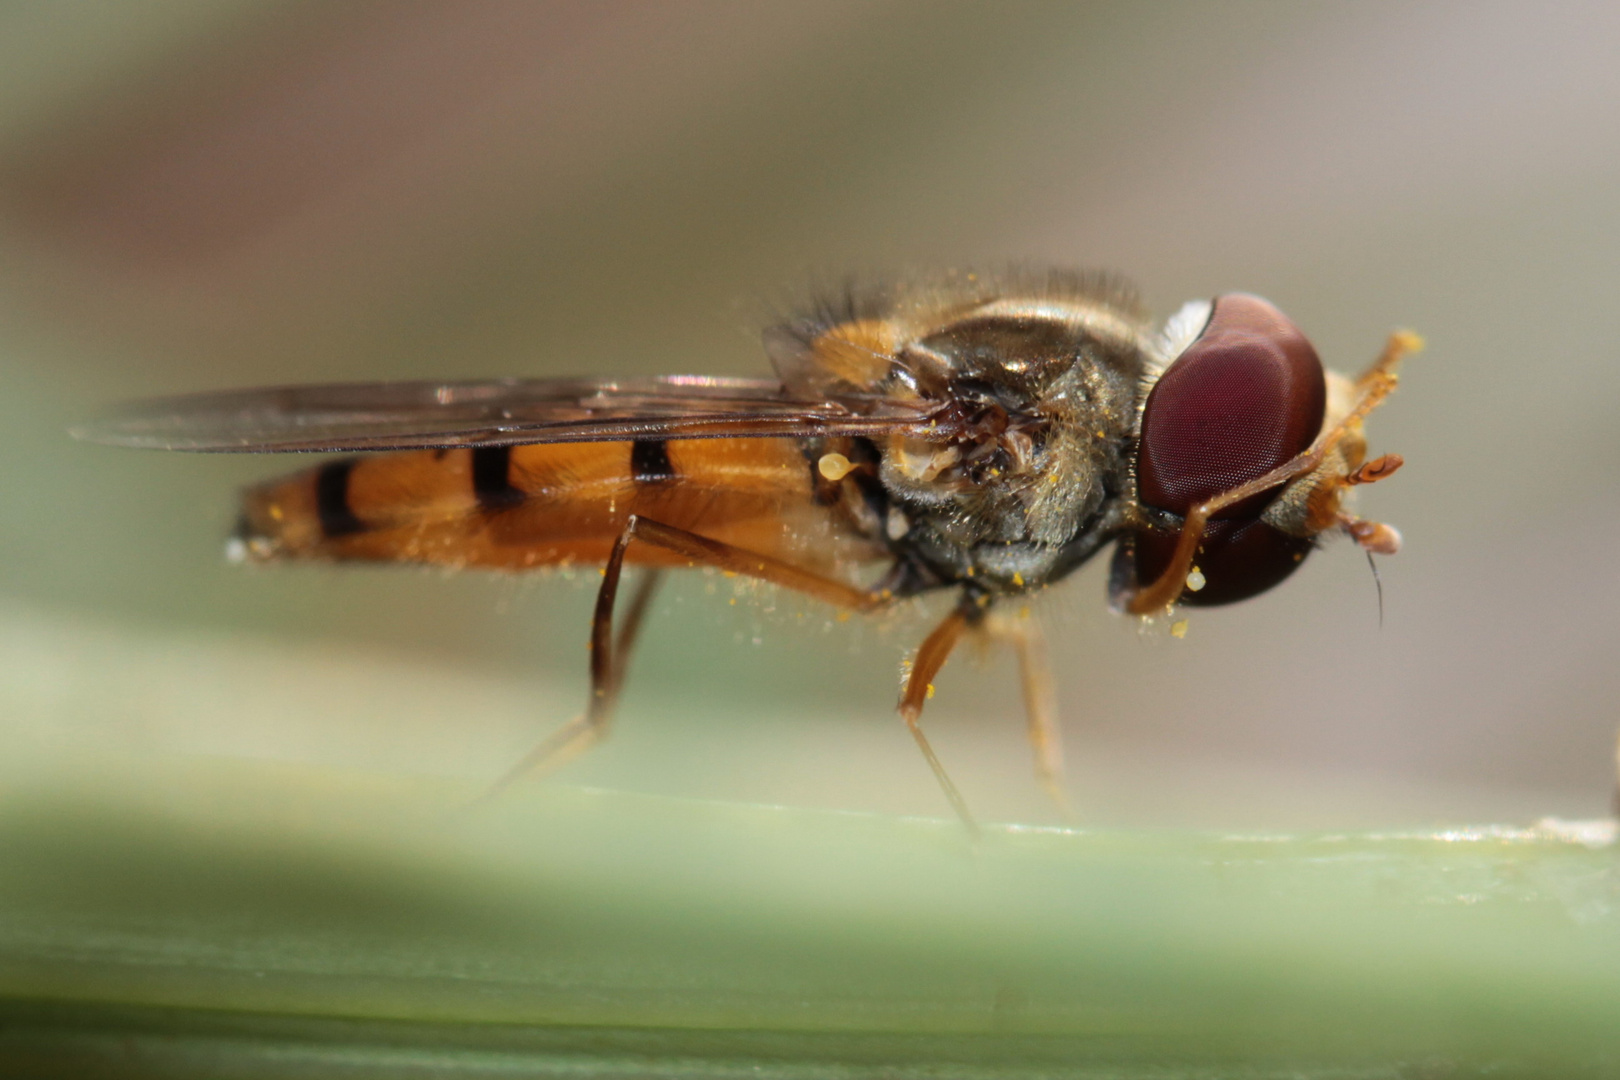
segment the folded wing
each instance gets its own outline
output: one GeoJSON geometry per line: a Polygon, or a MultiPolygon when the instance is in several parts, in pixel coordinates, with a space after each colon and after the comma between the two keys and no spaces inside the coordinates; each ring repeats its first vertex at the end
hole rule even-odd
{"type": "Polygon", "coordinates": [[[90,441],[139,448],[208,452],[319,452],[509,446],[526,444],[631,440],[644,438],[689,439],[881,434],[929,431],[935,407],[872,395],[809,400],[792,396],[775,380],[688,376],[609,380],[506,379],[456,382],[432,381],[314,385],[217,392],[131,402],[73,430],[73,435],[90,441]]]}

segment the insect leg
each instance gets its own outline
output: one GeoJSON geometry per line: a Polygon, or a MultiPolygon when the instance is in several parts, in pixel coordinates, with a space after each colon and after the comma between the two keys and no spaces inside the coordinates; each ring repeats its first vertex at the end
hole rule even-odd
{"type": "Polygon", "coordinates": [[[1027,736],[1034,754],[1034,769],[1037,782],[1065,820],[1073,820],[1075,816],[1066,793],[1063,772],[1063,756],[1056,698],[1044,635],[1037,623],[1027,618],[1015,620],[993,616],[987,623],[987,631],[992,637],[1005,641],[1013,648],[1018,664],[1027,724],[1027,736]]]}
{"type": "MultiPolygon", "coordinates": [[[[605,736],[611,714],[601,716],[594,725],[588,710],[545,739],[504,774],[484,795],[484,799],[492,798],[518,779],[528,775],[542,775],[557,768],[581,754],[605,736]]],[[[614,661],[605,697],[611,702],[622,688],[628,669],[628,661],[661,576],[659,568],[644,570],[629,604],[624,620],[613,640],[612,654],[614,661]]],[[[593,701],[597,700],[595,681],[596,670],[593,662],[593,701]]]]}
{"type": "MultiPolygon", "coordinates": [[[[663,548],[698,563],[791,588],[840,607],[869,610],[884,603],[888,597],[839,582],[801,568],[638,515],[630,515],[605,567],[593,618],[591,642],[591,696],[583,722],[592,730],[605,731],[624,678],[625,660],[619,655],[625,642],[613,637],[613,612],[626,553],[632,540],[663,548]]],[[[624,630],[632,634],[645,606],[645,598],[638,596],[628,615],[624,630]]]]}
{"type": "MultiPolygon", "coordinates": [[[[1402,357],[1422,349],[1423,341],[1416,335],[1404,331],[1392,334],[1378,360],[1356,380],[1357,402],[1343,418],[1322,433],[1308,449],[1277,468],[1238,487],[1232,488],[1188,509],[1174,553],[1158,579],[1135,593],[1126,606],[1132,614],[1147,615],[1168,608],[1181,594],[1208,520],[1222,509],[1258,493],[1276,488],[1318,468],[1330,450],[1359,426],[1366,416],[1392,392],[1398,382],[1396,370],[1402,357]]],[[[1385,461],[1385,476],[1398,466],[1385,461]]],[[[1357,482],[1366,482],[1380,477],[1368,476],[1357,482]]]]}
{"type": "Polygon", "coordinates": [[[622,689],[628,670],[628,662],[637,639],[647,610],[661,580],[662,572],[659,568],[650,568],[643,571],[623,622],[614,641],[614,654],[616,659],[615,692],[622,689]]]}
{"type": "MultiPolygon", "coordinates": [[[[628,673],[630,655],[638,638],[642,623],[661,576],[661,570],[654,568],[645,571],[639,580],[623,620],[613,640],[612,651],[612,670],[608,674],[609,685],[605,696],[611,701],[615,701],[623,686],[628,673]]],[[[593,688],[593,700],[596,695],[593,688]]]]}
{"type": "Polygon", "coordinates": [[[685,557],[695,565],[710,566],[723,571],[764,581],[800,592],[839,608],[864,612],[874,610],[889,602],[890,597],[881,591],[875,592],[832,579],[772,557],[755,553],[641,516],[632,514],[609,561],[609,567],[623,560],[624,551],[632,539],[685,557]]]}
{"type": "Polygon", "coordinates": [[[932,695],[933,681],[970,623],[970,618],[979,615],[978,605],[969,600],[945,618],[923,641],[912,664],[898,708],[901,717],[914,738],[949,803],[972,835],[977,836],[979,831],[964,799],[944,768],[920,727],[920,716],[925,702],[932,695]]]}
{"type": "Polygon", "coordinates": [[[887,603],[890,597],[830,579],[802,568],[637,515],[630,515],[604,567],[593,616],[590,645],[591,691],[586,711],[535,747],[490,790],[487,799],[520,777],[533,771],[548,772],[577,756],[605,737],[624,681],[628,657],[657,579],[656,570],[643,578],[616,636],[614,632],[614,610],[629,544],[634,541],[669,550],[696,563],[791,588],[841,608],[868,611],[887,603]]]}

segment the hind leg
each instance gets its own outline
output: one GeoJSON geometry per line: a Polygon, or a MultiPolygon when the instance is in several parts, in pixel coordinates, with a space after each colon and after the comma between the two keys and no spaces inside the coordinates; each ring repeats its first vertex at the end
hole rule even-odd
{"type": "Polygon", "coordinates": [[[606,736],[625,677],[630,655],[658,577],[655,570],[642,579],[616,635],[614,629],[614,611],[629,544],[638,542],[670,551],[700,564],[794,589],[842,608],[869,611],[888,602],[886,594],[866,591],[768,557],[632,514],[605,564],[593,615],[591,635],[590,695],[585,712],[541,742],[493,786],[486,799],[527,774],[549,772],[578,756],[606,736]]]}
{"type": "MultiPolygon", "coordinates": [[[[519,779],[529,775],[539,776],[550,772],[579,756],[605,736],[611,721],[611,707],[594,715],[588,710],[549,736],[528,753],[491,786],[483,798],[491,798],[519,779]]],[[[660,581],[661,571],[651,568],[641,576],[614,641],[612,650],[613,662],[602,697],[611,704],[621,691],[628,671],[629,661],[651,600],[660,581]]],[[[594,688],[596,674],[593,667],[593,702],[600,700],[594,688]]]]}

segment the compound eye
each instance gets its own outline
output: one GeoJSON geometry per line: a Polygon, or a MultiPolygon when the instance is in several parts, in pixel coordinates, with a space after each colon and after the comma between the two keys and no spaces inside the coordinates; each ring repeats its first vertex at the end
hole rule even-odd
{"type": "MultiPolygon", "coordinates": [[[[1292,573],[1313,547],[1311,541],[1283,533],[1255,517],[1244,520],[1214,520],[1207,524],[1195,565],[1206,581],[1199,591],[1184,590],[1178,602],[1190,606],[1214,606],[1243,600],[1272,588],[1292,573]]],[[[1134,539],[1135,581],[1154,582],[1167,566],[1179,538],[1174,534],[1140,533],[1134,539]]]]}
{"type": "MultiPolygon", "coordinates": [[[[1194,505],[1266,473],[1307,449],[1322,427],[1326,396],[1325,375],[1316,351],[1296,326],[1273,305],[1256,296],[1229,294],[1216,298],[1207,327],[1160,376],[1144,406],[1137,464],[1139,496],[1144,505],[1183,515],[1194,505]]],[[[1253,518],[1276,493],[1264,492],[1220,511],[1216,518],[1253,518]]]]}

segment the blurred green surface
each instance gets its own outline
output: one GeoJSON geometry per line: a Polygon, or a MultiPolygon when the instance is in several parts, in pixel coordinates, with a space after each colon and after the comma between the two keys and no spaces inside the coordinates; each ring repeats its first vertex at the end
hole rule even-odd
{"type": "Polygon", "coordinates": [[[1237,836],[992,827],[977,846],[952,822],[691,801],[543,784],[470,809],[476,786],[288,765],[196,759],[138,771],[114,755],[10,781],[0,819],[0,1063],[81,1061],[87,1075],[861,1075],[868,1067],[886,1075],[1276,1075],[1597,1075],[1620,1064],[1620,876],[1609,826],[1556,824],[1401,835],[1237,836]]]}

